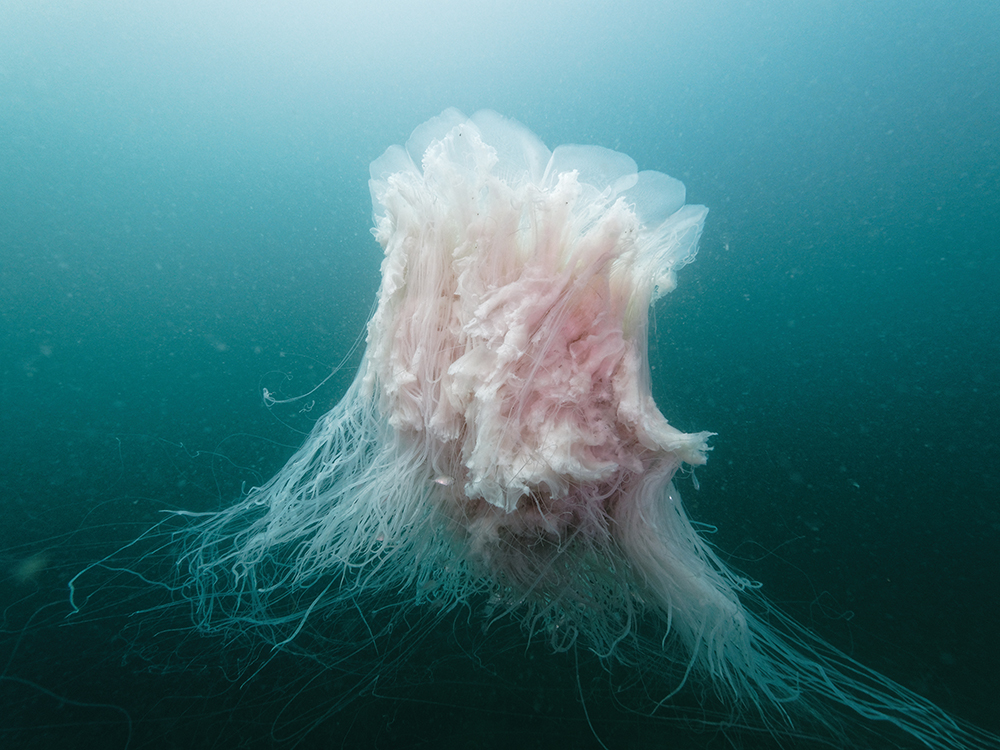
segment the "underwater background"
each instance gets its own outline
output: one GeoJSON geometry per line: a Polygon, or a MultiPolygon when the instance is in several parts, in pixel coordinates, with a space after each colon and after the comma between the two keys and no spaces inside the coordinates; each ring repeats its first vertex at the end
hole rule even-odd
{"type": "MultiPolygon", "coordinates": [[[[654,310],[650,350],[657,405],[682,431],[714,430],[709,464],[677,484],[694,519],[718,528],[711,538],[729,564],[763,584],[763,593],[792,617],[861,661],[983,728],[1000,731],[1000,49],[1000,4],[988,2],[456,2],[58,2],[6,0],[0,10],[0,747],[180,748],[267,747],[283,740],[301,747],[599,747],[724,747],[729,740],[695,721],[696,693],[650,717],[627,712],[628,698],[609,690],[595,659],[525,644],[516,627],[476,635],[479,622],[460,620],[478,646],[468,654],[447,629],[428,635],[416,664],[339,709],[346,684],[300,655],[263,653],[251,643],[198,637],[181,614],[163,619],[164,593],[134,577],[71,611],[68,583],[76,573],[132,541],[171,510],[211,511],[273,474],[352,381],[379,278],[380,248],[372,237],[368,163],[443,108],[492,109],[522,122],[545,142],[606,145],[686,182],[689,201],[710,207],[698,257],[654,310]],[[291,399],[323,383],[314,393],[288,404],[265,405],[262,389],[291,399]]],[[[740,746],[774,747],[770,736],[737,735],[740,746]]],[[[98,568],[87,575],[90,591],[116,571],[98,568]]]]}

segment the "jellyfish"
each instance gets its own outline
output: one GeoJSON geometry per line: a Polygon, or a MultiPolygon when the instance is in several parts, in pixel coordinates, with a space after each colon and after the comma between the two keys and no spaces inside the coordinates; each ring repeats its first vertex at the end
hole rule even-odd
{"type": "Polygon", "coordinates": [[[656,668],[670,678],[658,705],[695,682],[775,734],[798,735],[803,725],[839,736],[852,716],[878,733],[904,731],[929,748],[997,747],[997,739],[950,716],[921,697],[849,658],[762,602],[756,584],[730,569],[689,519],[673,480],[679,469],[705,464],[712,432],[684,433],[670,424],[653,400],[647,350],[650,306],[675,288],[677,271],[694,259],[708,209],[686,204],[684,184],[658,171],[639,171],[630,156],[595,146],[564,145],[551,151],[525,126],[487,110],[468,117],[451,108],[417,128],[404,146],[392,146],[370,166],[375,237],[384,250],[376,308],[368,322],[365,353],[353,383],[276,476],[226,509],[195,518],[180,535],[180,589],[202,631],[253,630],[278,647],[290,649],[347,616],[364,625],[326,639],[331,648],[362,649],[355,636],[377,644],[401,622],[433,622],[460,610],[483,624],[516,620],[526,637],[560,651],[584,648],[609,663],[656,668]]]}

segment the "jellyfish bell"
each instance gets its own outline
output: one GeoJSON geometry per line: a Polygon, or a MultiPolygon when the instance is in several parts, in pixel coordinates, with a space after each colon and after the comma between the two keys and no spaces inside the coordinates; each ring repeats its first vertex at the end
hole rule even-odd
{"type": "MultiPolygon", "coordinates": [[[[596,639],[615,639],[621,626],[605,621],[607,612],[625,615],[635,597],[614,575],[582,575],[586,560],[614,559],[618,546],[642,542],[623,532],[665,486],[682,462],[703,464],[708,433],[686,435],[670,426],[653,404],[646,365],[646,312],[654,297],[672,288],[674,270],[693,257],[707,209],[684,205],[684,186],[660,173],[637,174],[634,162],[624,155],[596,147],[566,146],[551,153],[527,130],[488,111],[466,119],[452,110],[417,131],[405,151],[392,149],[372,165],[372,194],[377,207],[375,235],[385,250],[378,307],[370,322],[361,389],[392,429],[390,452],[403,455],[428,493],[422,509],[433,528],[445,524],[452,548],[473,574],[454,593],[461,601],[483,584],[533,610],[532,621],[542,627],[564,621],[577,602],[591,600],[583,612],[596,639]],[[455,479],[433,488],[422,478],[428,474],[455,479]]],[[[702,582],[700,571],[679,570],[695,562],[676,555],[660,563],[677,569],[670,581],[702,582]]],[[[696,598],[709,601],[719,587],[710,586],[696,598]]]]}
{"type": "Polygon", "coordinates": [[[449,109],[416,129],[404,147],[392,146],[370,165],[376,239],[384,249],[377,306],[368,324],[366,352],[354,382],[279,473],[226,510],[200,517],[181,534],[180,587],[200,628],[208,632],[250,629],[284,649],[356,612],[380,659],[390,658],[377,645],[402,620],[438,621],[457,609],[470,611],[486,625],[515,618],[530,639],[544,639],[556,651],[585,648],[607,662],[658,670],[671,682],[657,700],[661,704],[694,679],[768,731],[796,735],[801,720],[837,735],[843,717],[901,729],[931,748],[998,747],[997,739],[953,719],[925,700],[822,643],[756,597],[756,585],[730,570],[696,531],[671,480],[681,467],[705,464],[711,432],[685,433],[672,426],[653,402],[647,353],[649,306],[675,287],[677,270],[694,258],[708,209],[686,204],[684,184],[659,172],[639,172],[632,158],[604,148],[570,145],[550,150],[523,125],[486,110],[469,117],[449,109]]]}

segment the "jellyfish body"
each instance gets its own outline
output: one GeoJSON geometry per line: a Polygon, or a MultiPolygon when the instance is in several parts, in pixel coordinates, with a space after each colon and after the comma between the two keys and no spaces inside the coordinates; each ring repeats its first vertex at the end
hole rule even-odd
{"type": "Polygon", "coordinates": [[[398,612],[421,609],[440,617],[458,607],[472,608],[486,621],[515,616],[532,638],[545,637],[557,651],[582,645],[605,659],[624,662],[656,660],[678,676],[676,687],[698,678],[738,710],[758,714],[769,727],[794,734],[795,716],[815,713],[824,702],[894,725],[932,747],[986,746],[995,740],[958,724],[934,706],[786,623],[784,634],[763,623],[744,603],[754,587],[722,563],[688,520],[671,478],[683,464],[704,464],[710,433],[684,434],[670,425],[653,402],[647,356],[647,323],[650,304],[675,287],[675,271],[694,258],[707,209],[686,204],[683,184],[659,172],[639,172],[629,156],[597,147],[562,146],[551,152],[525,127],[485,110],[470,118],[451,109],[417,129],[404,148],[395,145],[370,166],[376,237],[385,250],[377,307],[368,325],[366,352],[355,380],[340,403],[318,421],[302,447],[270,482],[185,532],[184,589],[204,630],[252,625],[280,644],[289,644],[313,618],[353,607],[372,592],[383,592],[398,612]],[[641,625],[654,628],[657,638],[640,637],[641,625]]]}

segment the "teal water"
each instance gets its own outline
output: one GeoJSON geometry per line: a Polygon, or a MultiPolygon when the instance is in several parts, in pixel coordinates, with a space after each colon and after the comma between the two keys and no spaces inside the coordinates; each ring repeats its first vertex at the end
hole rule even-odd
{"type": "Polygon", "coordinates": [[[0,526],[0,744],[11,747],[125,747],[131,720],[131,747],[267,747],[275,734],[300,738],[302,747],[597,747],[578,697],[584,692],[597,735],[610,747],[727,747],[725,739],[670,717],[639,717],[614,708],[595,665],[577,664],[497,633],[503,658],[461,659],[449,633],[434,634],[407,679],[325,717],[339,684],[292,656],[279,656],[245,685],[233,663],[261,658],[245,645],[205,642],[133,613],[158,604],[154,591],[133,580],[88,616],[67,617],[70,576],[133,539],[171,508],[214,509],[272,474],[350,382],[378,280],[379,248],[369,233],[368,163],[444,107],[491,108],[523,122],[550,146],[571,142],[608,146],[686,182],[689,201],[711,207],[697,261],[680,272],[678,289],[657,305],[651,353],[657,401],[680,429],[718,432],[708,465],[679,486],[694,517],[719,528],[713,539],[730,563],[763,583],[766,596],[835,645],[962,717],[999,732],[1000,511],[1000,327],[1000,94],[1000,11],[987,3],[548,3],[482,8],[460,3],[399,3],[365,11],[319,3],[10,3],[0,8],[0,526]],[[308,391],[344,362],[313,398],[268,410],[261,389],[292,396],[308,391]]]}

